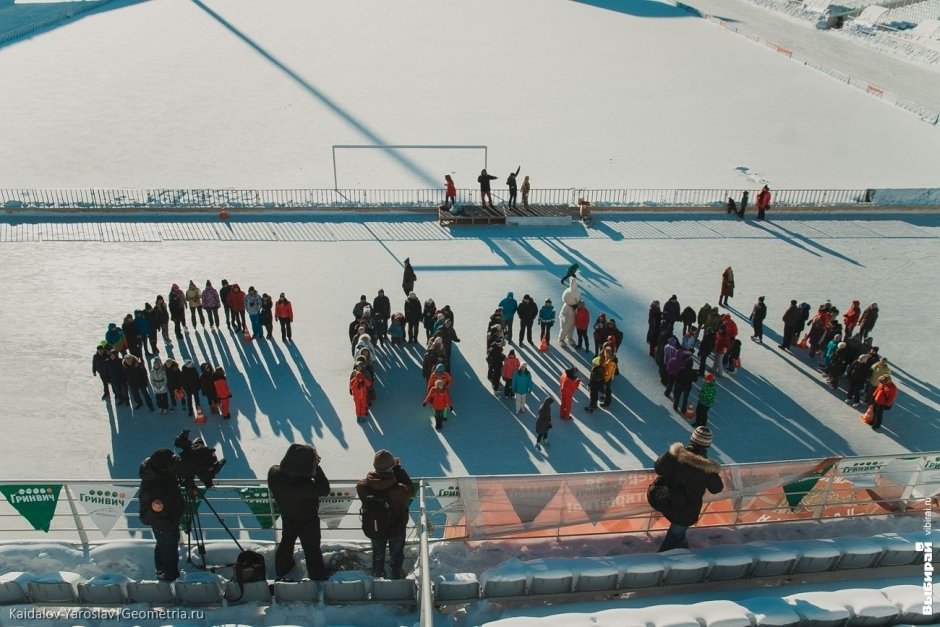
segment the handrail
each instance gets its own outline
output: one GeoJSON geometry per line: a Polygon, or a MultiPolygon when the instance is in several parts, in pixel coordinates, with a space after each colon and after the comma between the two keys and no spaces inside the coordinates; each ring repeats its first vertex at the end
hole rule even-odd
{"type": "Polygon", "coordinates": [[[425,499],[425,483],[422,479],[419,484],[419,496],[420,518],[419,526],[420,534],[419,560],[420,570],[420,585],[419,590],[420,612],[420,627],[433,627],[434,623],[433,612],[433,602],[430,578],[430,565],[428,543],[428,535],[429,531],[425,499]]]}
{"type": "MultiPolygon", "coordinates": [[[[132,209],[158,210],[283,209],[418,208],[435,208],[445,204],[444,190],[427,188],[403,189],[303,189],[246,189],[224,188],[208,189],[8,188],[0,190],[0,210],[99,210],[132,209]]],[[[723,206],[729,197],[739,200],[745,191],[750,192],[752,204],[760,186],[756,184],[750,187],[730,188],[648,189],[537,188],[530,191],[528,202],[533,205],[576,206],[581,199],[599,207],[716,207],[723,206]]],[[[782,189],[773,191],[773,206],[825,206],[856,205],[872,203],[869,189],[782,189]]],[[[479,204],[479,189],[457,189],[457,204],[479,204]]],[[[505,189],[495,188],[493,197],[502,201],[505,189]]],[[[520,193],[516,204],[522,204],[520,193]]]]}

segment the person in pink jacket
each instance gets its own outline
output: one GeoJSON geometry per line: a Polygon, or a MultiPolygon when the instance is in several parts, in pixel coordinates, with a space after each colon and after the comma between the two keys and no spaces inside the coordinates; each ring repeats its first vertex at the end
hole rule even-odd
{"type": "Polygon", "coordinates": [[[766,211],[769,207],[771,198],[771,193],[768,186],[764,185],[756,198],[756,204],[758,211],[758,220],[760,221],[764,220],[766,211]]]}

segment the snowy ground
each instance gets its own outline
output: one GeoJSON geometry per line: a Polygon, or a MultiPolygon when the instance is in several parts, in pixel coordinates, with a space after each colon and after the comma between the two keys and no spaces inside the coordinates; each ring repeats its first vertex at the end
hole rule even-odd
{"type": "MultiPolygon", "coordinates": [[[[106,10],[0,48],[0,83],[9,86],[0,102],[0,168],[7,187],[333,187],[332,146],[336,144],[487,144],[490,170],[503,177],[520,163],[535,187],[735,187],[744,181],[736,167],[747,167],[769,180],[772,187],[918,187],[934,185],[940,133],[915,117],[668,4],[649,0],[615,3],[606,0],[445,3],[417,0],[391,4],[374,0],[352,3],[297,0],[155,0],[111,3],[106,10]]],[[[438,187],[445,172],[453,173],[458,186],[472,187],[483,161],[479,151],[345,150],[336,155],[339,187],[438,187]]],[[[891,68],[900,81],[930,89],[915,65],[891,68]]]]}
{"type": "MultiPolygon", "coordinates": [[[[928,288],[937,270],[940,218],[932,214],[776,215],[771,223],[740,223],[720,214],[605,216],[592,231],[580,227],[467,227],[447,231],[425,216],[387,214],[249,219],[238,216],[226,225],[204,217],[127,220],[118,217],[45,219],[2,229],[3,239],[26,229],[42,230],[42,242],[3,243],[7,301],[20,306],[0,309],[0,396],[3,400],[0,474],[8,479],[133,478],[140,460],[192,423],[179,413],[165,417],[100,402],[101,384],[91,374],[91,357],[107,326],[176,283],[230,280],[275,295],[284,290],[296,312],[294,345],[263,341],[247,344],[229,332],[193,331],[169,354],[225,366],[235,398],[232,422],[214,418],[199,431],[229,459],[224,478],[264,477],[291,441],[315,442],[331,477],[354,479],[369,469],[373,450],[387,446],[417,476],[560,472],[646,467],[669,443],[687,438],[690,426],[671,411],[644,343],[648,303],[677,293],[682,304],[715,303],[723,267],[734,266],[738,290],[732,304],[744,338],[743,370],[722,380],[711,418],[718,460],[739,462],[940,449],[935,359],[923,340],[940,334],[940,320],[921,314],[936,309],[937,295],[928,288]],[[616,318],[626,335],[612,409],[589,415],[577,409],[573,423],[557,423],[548,455],[532,449],[533,415],[518,418],[485,384],[484,334],[487,317],[508,291],[561,302],[559,277],[573,260],[582,264],[582,286],[592,318],[602,311],[616,318]],[[421,347],[380,351],[378,398],[368,423],[357,425],[346,383],[351,364],[347,328],[357,297],[385,288],[396,310],[402,309],[401,263],[410,256],[418,275],[416,294],[453,307],[460,343],[455,353],[453,401],[457,411],[440,434],[433,430],[427,409],[422,409],[421,347]],[[881,315],[873,337],[892,364],[901,392],[881,434],[864,427],[854,410],[827,389],[802,355],[777,350],[782,311],[792,297],[816,304],[828,299],[844,310],[852,298],[881,304],[881,315]],[[765,295],[769,310],[765,345],[748,342],[747,315],[758,295],[765,295]],[[23,458],[40,441],[43,454],[23,458]],[[307,241],[283,241],[293,234],[307,241]]],[[[586,375],[589,357],[564,349],[542,354],[527,346],[520,351],[533,370],[538,390],[530,406],[556,389],[561,369],[571,361],[586,375]]]]}

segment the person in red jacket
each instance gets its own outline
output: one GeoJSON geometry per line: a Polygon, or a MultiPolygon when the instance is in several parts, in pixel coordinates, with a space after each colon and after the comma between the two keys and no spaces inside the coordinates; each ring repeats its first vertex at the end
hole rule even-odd
{"type": "Polygon", "coordinates": [[[456,188],[455,183],[450,175],[446,174],[444,178],[446,187],[445,196],[445,207],[455,208],[456,204],[456,188]]]}
{"type": "Polygon", "coordinates": [[[764,220],[765,216],[765,211],[769,208],[771,197],[771,193],[768,186],[764,185],[756,198],[756,204],[758,211],[758,221],[764,220]]]}
{"type": "Polygon", "coordinates": [[[503,363],[501,374],[504,381],[504,394],[506,398],[513,398],[512,380],[521,363],[516,355],[515,351],[511,349],[508,354],[503,363]]]}
{"type": "Polygon", "coordinates": [[[578,341],[577,346],[579,350],[582,346],[582,340],[584,343],[584,350],[591,353],[589,337],[587,331],[590,324],[590,313],[583,301],[579,301],[575,313],[575,328],[577,332],[578,341]]]}
{"type": "Polygon", "coordinates": [[[723,362],[724,356],[731,347],[732,340],[727,331],[726,327],[722,324],[719,328],[715,336],[714,356],[715,360],[713,370],[715,378],[723,376],[723,362]]]}
{"type": "Polygon", "coordinates": [[[571,418],[571,412],[573,397],[581,382],[577,375],[575,367],[571,366],[561,375],[560,382],[560,417],[567,420],[571,418]]]}
{"type": "Polygon", "coordinates": [[[230,419],[230,400],[232,396],[225,375],[224,369],[220,367],[213,372],[213,379],[215,387],[216,396],[219,400],[221,413],[224,419],[230,419]]]}
{"type": "Polygon", "coordinates": [[[357,422],[364,422],[368,414],[368,401],[369,389],[372,385],[372,380],[364,373],[364,362],[357,362],[349,383],[350,394],[353,396],[354,400],[357,422]]]}
{"type": "Polygon", "coordinates": [[[853,300],[851,305],[847,312],[843,316],[844,327],[843,340],[847,341],[851,338],[854,328],[857,326],[861,313],[859,300],[853,300]]]}
{"type": "Polygon", "coordinates": [[[730,342],[737,338],[738,333],[738,328],[736,324],[730,314],[724,314],[721,319],[724,326],[730,342]]]}
{"type": "Polygon", "coordinates": [[[878,385],[875,389],[873,395],[873,420],[871,424],[872,430],[878,430],[882,424],[883,414],[885,410],[889,410],[893,405],[897,396],[898,390],[889,374],[880,376],[878,385]]]}
{"type": "Polygon", "coordinates": [[[245,310],[244,301],[245,294],[241,291],[240,287],[237,283],[232,285],[227,298],[229,306],[232,312],[232,326],[237,330],[243,330],[246,326],[245,310]]]}
{"type": "Polygon", "coordinates": [[[275,318],[280,324],[282,337],[282,341],[292,341],[291,324],[293,320],[292,303],[286,298],[284,293],[280,293],[279,299],[275,305],[275,318]]]}
{"type": "Polygon", "coordinates": [[[435,425],[435,429],[441,431],[445,418],[445,410],[453,410],[450,397],[443,380],[438,380],[433,387],[428,393],[423,401],[422,406],[426,406],[430,402],[434,411],[435,425]]]}

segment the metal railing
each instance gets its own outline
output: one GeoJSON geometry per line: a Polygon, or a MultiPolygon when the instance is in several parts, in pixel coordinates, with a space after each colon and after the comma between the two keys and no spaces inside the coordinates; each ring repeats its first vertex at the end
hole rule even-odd
{"type": "MultiPolygon", "coordinates": [[[[165,210],[272,209],[431,208],[445,204],[444,189],[195,189],[21,188],[0,189],[0,208],[10,210],[103,210],[126,209],[165,210]]],[[[600,207],[708,207],[725,205],[729,196],[739,201],[744,191],[749,191],[753,198],[759,185],[751,188],[725,189],[617,189],[549,188],[531,189],[528,202],[533,205],[574,206],[582,199],[600,207]]],[[[856,205],[870,202],[870,191],[866,189],[784,189],[773,191],[773,206],[827,206],[856,205]]],[[[479,204],[480,192],[475,189],[458,189],[457,204],[479,204]]],[[[505,201],[506,191],[498,188],[493,195],[497,202],[505,201]]],[[[522,204],[521,193],[517,199],[518,206],[522,204]]]]}

